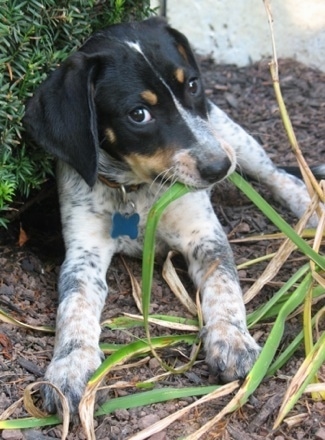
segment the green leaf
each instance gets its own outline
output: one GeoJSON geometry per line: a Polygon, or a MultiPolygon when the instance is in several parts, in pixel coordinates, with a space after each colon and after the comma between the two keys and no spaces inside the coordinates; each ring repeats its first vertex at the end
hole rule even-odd
{"type": "Polygon", "coordinates": [[[313,250],[294,230],[271,206],[255,191],[251,185],[247,182],[238,174],[235,172],[227,178],[238,187],[272,222],[275,225],[289,238],[295,243],[298,248],[302,252],[318,265],[321,269],[325,270],[325,258],[313,250]]]}

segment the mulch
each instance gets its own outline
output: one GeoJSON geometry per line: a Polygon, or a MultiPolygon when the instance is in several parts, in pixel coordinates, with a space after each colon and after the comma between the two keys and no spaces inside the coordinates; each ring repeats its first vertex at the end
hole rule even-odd
{"type": "MultiPolygon", "coordinates": [[[[63,249],[54,181],[49,181],[44,188],[42,198],[35,194],[29,209],[23,211],[17,220],[12,223],[7,231],[0,231],[0,307],[16,318],[31,325],[54,325],[57,300],[56,285],[60,265],[63,259],[63,249]],[[27,233],[28,239],[22,246],[18,245],[20,227],[27,233]]],[[[228,65],[218,66],[209,58],[201,58],[200,62],[208,96],[263,144],[269,155],[278,165],[295,165],[295,160],[281,122],[274,94],[267,62],[256,63],[244,68],[228,65]]],[[[277,431],[272,431],[272,426],[288,382],[302,362],[304,352],[302,346],[287,365],[273,377],[266,378],[243,408],[225,418],[204,438],[230,440],[290,440],[325,439],[325,403],[311,401],[310,395],[302,395],[289,416],[300,415],[299,421],[291,427],[284,422],[277,431]]],[[[280,79],[282,91],[295,132],[305,157],[310,164],[319,164],[325,156],[325,73],[302,65],[293,60],[282,60],[280,64],[280,79]]],[[[42,378],[53,351],[54,335],[0,323],[0,413],[21,398],[26,385],[42,378]]],[[[229,184],[223,184],[214,191],[213,201],[221,222],[231,239],[246,237],[253,234],[273,232],[275,228],[247,199],[229,184]]],[[[121,410],[107,416],[96,419],[96,439],[126,439],[145,426],[168,415],[192,402],[194,397],[127,410],[121,410]]],[[[111,294],[103,315],[104,319],[119,315],[123,312],[137,313],[130,291],[129,276],[119,256],[115,256],[107,276],[111,294]]],[[[177,439],[196,430],[219,411],[226,402],[222,401],[208,403],[191,412],[152,439],[177,439]]],[[[173,296],[161,276],[161,268],[157,265],[154,276],[152,308],[155,313],[184,315],[184,309],[173,296]]],[[[159,385],[180,387],[211,384],[212,380],[201,354],[201,361],[187,374],[170,377],[159,385]]],[[[233,248],[237,264],[270,252],[280,245],[263,240],[255,243],[234,243],[233,248]]],[[[0,435],[4,439],[23,439],[42,440],[60,438],[61,426],[29,430],[3,431],[0,435]]],[[[137,381],[151,377],[159,372],[159,367],[152,360],[138,367],[112,373],[108,380],[112,383],[120,379],[137,381]]],[[[263,301],[274,293],[278,287],[294,270],[294,262],[286,265],[274,281],[265,287],[257,301],[263,301]]],[[[137,334],[137,330],[119,331],[103,330],[102,341],[130,342],[137,334]]],[[[262,263],[239,272],[244,292],[259,276],[266,264],[262,263]]],[[[301,328],[301,316],[292,318],[287,324],[285,338],[290,341],[301,328]]],[[[296,220],[273,200],[265,189],[257,183],[256,187],[291,224],[296,220]]],[[[138,260],[125,259],[138,281],[141,277],[141,264],[138,260]]],[[[73,440],[86,438],[78,425],[71,429],[68,439],[73,440]]],[[[24,408],[19,405],[13,417],[27,416],[24,408]]],[[[111,395],[123,395],[133,391],[120,389],[111,395]]],[[[175,353],[169,351],[166,356],[175,357],[175,353]]],[[[249,311],[258,303],[248,304],[249,311]]],[[[325,381],[325,368],[320,373],[325,381]]]]}

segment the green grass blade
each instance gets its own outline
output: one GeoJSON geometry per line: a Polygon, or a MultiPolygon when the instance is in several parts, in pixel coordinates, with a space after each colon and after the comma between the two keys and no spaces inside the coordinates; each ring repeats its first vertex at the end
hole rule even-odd
{"type": "Polygon", "coordinates": [[[7,429],[22,429],[37,428],[46,426],[55,425],[62,423],[57,416],[50,416],[43,418],[39,418],[29,417],[12,420],[4,420],[0,421],[0,430],[7,429]]]}
{"type": "Polygon", "coordinates": [[[325,258],[321,256],[310,247],[294,230],[253,188],[250,184],[243,179],[236,171],[227,178],[233,183],[256,205],[272,222],[275,225],[289,238],[290,238],[297,247],[302,252],[318,265],[321,269],[325,270],[325,258]]]}
{"type": "Polygon", "coordinates": [[[248,328],[252,327],[264,317],[271,312],[272,307],[274,307],[288,291],[290,289],[311,269],[308,263],[297,270],[297,272],[290,277],[290,278],[279,290],[269,301],[250,314],[247,318],[248,328]]]}
{"type": "MultiPolygon", "coordinates": [[[[212,385],[210,386],[178,388],[166,388],[153,390],[116,398],[109,400],[100,406],[98,410],[95,412],[95,416],[98,416],[108,414],[118,409],[128,409],[166,401],[179,398],[204,395],[214,391],[220,386],[212,385]]],[[[0,429],[20,429],[37,428],[52,425],[60,424],[61,422],[57,416],[49,416],[41,419],[31,417],[14,420],[10,420],[0,421],[0,429]]]]}
{"type": "Polygon", "coordinates": [[[110,400],[101,405],[99,409],[96,411],[95,416],[97,416],[111,413],[117,409],[128,408],[126,409],[162,402],[179,398],[204,395],[214,391],[221,386],[212,385],[214,386],[180,388],[168,388],[156,389],[139,393],[132,395],[125,396],[110,400]]]}
{"type": "Polygon", "coordinates": [[[301,304],[303,303],[307,291],[310,285],[313,281],[312,275],[309,272],[296,290],[289,298],[287,302],[283,306],[280,311],[272,329],[268,337],[260,355],[252,369],[246,378],[241,388],[243,394],[239,402],[241,407],[246,402],[248,397],[253,393],[265,376],[281,341],[284,331],[285,323],[287,316],[301,304]]]}
{"type": "MultiPolygon", "coordinates": [[[[139,341],[133,342],[121,348],[107,357],[94,373],[88,382],[88,386],[91,386],[98,382],[116,365],[118,365],[126,361],[135,356],[150,352],[151,348],[148,340],[140,340],[139,341]]],[[[172,335],[168,336],[165,336],[153,338],[150,340],[155,349],[163,348],[169,346],[179,343],[186,343],[191,344],[197,340],[197,335],[172,335]]]]}
{"type": "MultiPolygon", "coordinates": [[[[304,334],[303,329],[293,340],[288,346],[278,357],[272,364],[268,370],[267,372],[267,376],[271,376],[272,375],[285,364],[291,358],[293,354],[299,347],[303,340],[304,334]]],[[[317,319],[322,315],[323,311],[321,310],[312,318],[311,323],[312,328],[314,326],[317,319]]]]}
{"type": "Polygon", "coordinates": [[[191,189],[180,183],[177,182],[168,189],[152,207],[149,213],[145,231],[143,255],[142,268],[142,290],[143,312],[146,328],[148,325],[148,321],[152,284],[154,262],[155,250],[155,235],[157,226],[161,216],[166,207],[172,202],[176,200],[190,191],[191,189]]]}
{"type": "Polygon", "coordinates": [[[103,353],[107,354],[111,354],[117,351],[122,348],[126,347],[129,344],[124,344],[106,343],[100,343],[99,346],[103,353]]]}
{"type": "MultiPolygon", "coordinates": [[[[138,318],[129,316],[122,316],[113,318],[103,324],[104,326],[109,328],[113,330],[122,329],[127,329],[135,327],[143,327],[144,323],[142,319],[144,317],[140,316],[138,318]]],[[[167,315],[153,314],[148,316],[148,319],[153,318],[161,321],[174,323],[181,324],[194,325],[198,326],[198,320],[191,318],[185,318],[177,316],[167,315]]]]}
{"type": "Polygon", "coordinates": [[[314,379],[315,375],[321,366],[325,361],[325,333],[324,331],[305,359],[291,383],[287,391],[280,409],[279,414],[274,424],[274,428],[276,428],[298,400],[309,383],[314,379]]]}
{"type": "Polygon", "coordinates": [[[155,245],[155,235],[158,224],[159,221],[163,212],[170,203],[190,192],[190,188],[180,183],[177,182],[168,189],[152,207],[148,215],[144,239],[144,245],[142,267],[142,301],[144,324],[146,335],[151,348],[152,353],[166,370],[176,373],[180,373],[190,368],[194,361],[200,347],[200,343],[198,346],[196,352],[188,363],[182,368],[177,370],[170,367],[161,360],[155,350],[155,347],[151,343],[151,339],[148,320],[152,286],[154,261],[155,245]]]}
{"type": "MultiPolygon", "coordinates": [[[[276,317],[278,314],[283,305],[288,299],[288,298],[291,294],[291,292],[289,292],[284,294],[281,298],[279,298],[278,302],[270,308],[267,312],[263,314],[263,320],[276,317]]],[[[313,300],[317,299],[320,296],[324,295],[325,289],[321,286],[317,286],[313,288],[313,300]]],[[[250,317],[248,318],[254,317],[255,312],[253,312],[247,316],[250,317]]],[[[262,308],[263,306],[259,307],[262,308]]]]}

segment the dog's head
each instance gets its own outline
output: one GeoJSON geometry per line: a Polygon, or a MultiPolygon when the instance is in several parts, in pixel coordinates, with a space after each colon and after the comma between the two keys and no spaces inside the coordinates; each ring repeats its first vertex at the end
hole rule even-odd
{"type": "Polygon", "coordinates": [[[209,123],[208,104],[205,97],[199,70],[187,40],[182,34],[168,26],[163,19],[152,18],[142,22],[114,25],[91,36],[78,52],[69,57],[40,87],[27,105],[24,123],[27,131],[38,144],[76,169],[89,185],[93,186],[97,178],[99,162],[107,164],[108,168],[119,169],[126,176],[118,178],[117,173],[111,177],[123,184],[150,182],[157,178],[175,180],[198,188],[207,186],[222,179],[233,170],[235,161],[232,149],[220,140],[209,123]]]}

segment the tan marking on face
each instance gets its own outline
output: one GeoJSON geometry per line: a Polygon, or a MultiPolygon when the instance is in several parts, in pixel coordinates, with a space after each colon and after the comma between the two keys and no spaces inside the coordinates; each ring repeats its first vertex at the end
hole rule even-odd
{"type": "Polygon", "coordinates": [[[145,181],[150,182],[152,181],[153,177],[167,170],[171,167],[172,157],[172,152],[168,150],[158,150],[157,152],[149,156],[135,153],[128,155],[125,159],[136,175],[145,181]]]}
{"type": "Polygon", "coordinates": [[[178,50],[182,57],[188,62],[188,58],[186,50],[180,43],[177,47],[178,50]]]}
{"type": "Polygon", "coordinates": [[[114,132],[111,128],[109,128],[105,130],[105,135],[108,141],[112,144],[116,142],[116,136],[114,132]]]}
{"type": "Polygon", "coordinates": [[[174,73],[174,74],[176,78],[179,83],[184,83],[185,77],[184,70],[181,68],[177,68],[175,72],[174,73]]]}
{"type": "Polygon", "coordinates": [[[156,105],[158,101],[158,99],[157,95],[153,92],[149,90],[146,90],[141,93],[141,97],[148,103],[151,105],[156,105]]]}

